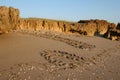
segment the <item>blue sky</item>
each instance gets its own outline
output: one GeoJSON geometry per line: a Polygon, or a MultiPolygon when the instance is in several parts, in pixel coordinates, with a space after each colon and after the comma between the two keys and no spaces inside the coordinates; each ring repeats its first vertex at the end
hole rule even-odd
{"type": "Polygon", "coordinates": [[[117,23],[120,22],[120,0],[0,0],[0,6],[11,6],[20,9],[20,16],[23,17],[36,17],[43,18],[56,19],[61,20],[76,21],[90,19],[103,19],[108,20],[108,21],[117,23]]]}

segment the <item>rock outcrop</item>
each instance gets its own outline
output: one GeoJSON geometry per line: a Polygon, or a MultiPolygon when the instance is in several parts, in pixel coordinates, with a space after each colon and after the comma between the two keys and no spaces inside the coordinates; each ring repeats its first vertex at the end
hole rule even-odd
{"type": "Polygon", "coordinates": [[[77,21],[79,22],[74,24],[73,25],[71,28],[72,33],[73,32],[77,32],[81,34],[83,34],[89,36],[94,36],[95,34],[99,35],[97,34],[102,35],[103,35],[109,30],[107,29],[112,29],[116,28],[116,25],[114,23],[110,23],[104,20],[79,20],[81,21],[77,21]]]}
{"type": "Polygon", "coordinates": [[[42,30],[51,30],[61,32],[69,32],[70,24],[70,22],[61,21],[51,20],[42,19],[32,18],[25,18],[27,19],[21,18],[19,23],[19,27],[17,28],[24,30],[22,29],[33,30],[37,31],[42,30]]]}
{"type": "Polygon", "coordinates": [[[96,25],[93,23],[76,23],[72,24],[72,25],[70,29],[70,32],[74,33],[78,33],[84,35],[90,36],[94,36],[94,35],[96,31],[96,25]]]}
{"type": "Polygon", "coordinates": [[[110,23],[105,20],[81,20],[77,23],[82,23],[86,24],[84,23],[89,24],[94,24],[95,26],[93,27],[96,27],[96,31],[94,29],[93,31],[95,31],[94,34],[96,32],[96,33],[101,35],[105,34],[108,30],[108,29],[115,28],[117,26],[113,23],[110,23]]]}
{"type": "Polygon", "coordinates": [[[116,29],[111,29],[107,31],[104,35],[104,37],[110,39],[114,41],[115,40],[120,40],[120,30],[116,29]]]}
{"type": "Polygon", "coordinates": [[[116,28],[116,25],[113,23],[108,22],[105,20],[81,20],[77,22],[69,22],[65,21],[51,20],[47,19],[33,18],[19,18],[19,10],[11,7],[8,8],[4,6],[1,6],[0,9],[0,34],[2,33],[6,33],[10,31],[15,29],[30,30],[36,31],[43,30],[51,30],[59,32],[72,33],[85,35],[89,36],[93,36],[97,34],[97,35],[101,35],[107,38],[112,38],[110,39],[115,40],[119,38],[120,34],[119,29],[120,31],[120,24],[119,22],[116,28]]]}
{"type": "Polygon", "coordinates": [[[19,29],[25,29],[38,31],[39,30],[51,30],[61,32],[70,33],[74,33],[90,36],[94,36],[95,34],[96,33],[97,33],[101,35],[102,35],[107,32],[108,29],[114,28],[116,27],[115,24],[107,22],[108,21],[102,20],[89,20],[79,21],[78,23],[76,22],[77,23],[63,21],[51,20],[44,19],[32,18],[25,18],[27,19],[21,18],[20,21],[19,25],[19,29]]]}
{"type": "Polygon", "coordinates": [[[120,31],[120,23],[118,23],[116,29],[119,29],[120,31]]]}
{"type": "Polygon", "coordinates": [[[109,29],[104,35],[104,37],[112,40],[120,40],[120,23],[118,23],[117,27],[113,29],[109,29]]]}
{"type": "Polygon", "coordinates": [[[11,30],[15,29],[18,25],[19,17],[19,10],[14,8],[10,7],[9,8],[4,6],[1,6],[0,9],[0,35],[2,33],[6,33],[10,31],[11,30]]]}

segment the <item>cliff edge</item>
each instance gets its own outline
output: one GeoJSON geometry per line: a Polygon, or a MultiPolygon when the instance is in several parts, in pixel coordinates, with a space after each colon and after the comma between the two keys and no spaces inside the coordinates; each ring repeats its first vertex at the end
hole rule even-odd
{"type": "Polygon", "coordinates": [[[4,6],[1,6],[0,9],[0,35],[2,33],[6,33],[14,29],[18,26],[19,18],[19,10],[14,8],[10,7],[9,8],[4,6]]]}
{"type": "MultiPolygon", "coordinates": [[[[59,32],[69,33],[76,34],[91,36],[97,35],[104,36],[106,38],[111,38],[107,35],[111,34],[111,37],[114,30],[115,31],[118,33],[120,32],[118,31],[120,28],[120,22],[117,26],[113,23],[111,23],[105,20],[81,20],[77,22],[70,22],[66,21],[52,20],[47,19],[33,18],[21,18],[19,17],[20,13],[21,12],[17,9],[10,7],[9,8],[4,6],[1,6],[0,9],[0,34],[4,33],[8,33],[9,31],[18,29],[23,30],[30,30],[34,31],[45,30],[51,30],[59,32]]],[[[120,35],[115,33],[114,32],[114,36],[116,34],[118,38],[120,35]]]]}

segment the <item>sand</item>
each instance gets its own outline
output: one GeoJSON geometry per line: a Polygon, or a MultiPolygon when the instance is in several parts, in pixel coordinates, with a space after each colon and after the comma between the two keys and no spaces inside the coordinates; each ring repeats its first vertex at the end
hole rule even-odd
{"type": "Polygon", "coordinates": [[[95,37],[90,37],[71,34],[67,34],[50,31],[35,31],[20,30],[12,32],[5,34],[0,35],[0,80],[119,80],[120,78],[120,41],[112,41],[101,37],[93,36],[95,37]]]}

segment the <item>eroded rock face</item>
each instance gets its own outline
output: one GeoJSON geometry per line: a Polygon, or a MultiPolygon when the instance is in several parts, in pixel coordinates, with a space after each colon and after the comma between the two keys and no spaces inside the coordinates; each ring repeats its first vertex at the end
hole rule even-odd
{"type": "Polygon", "coordinates": [[[32,18],[28,18],[26,19],[20,19],[19,28],[20,29],[25,29],[38,31],[41,30],[51,30],[61,32],[68,32],[69,30],[70,24],[71,23],[62,21],[48,20],[42,19],[32,18]]]}
{"type": "Polygon", "coordinates": [[[104,37],[110,39],[114,41],[115,40],[120,40],[120,24],[119,22],[116,28],[112,28],[107,31],[104,35],[104,37]]]}
{"type": "Polygon", "coordinates": [[[73,25],[72,23],[71,30],[70,31],[74,33],[78,33],[84,35],[90,36],[94,36],[94,34],[96,31],[96,24],[92,23],[74,23],[73,25]]]}
{"type": "Polygon", "coordinates": [[[118,23],[116,29],[119,29],[120,31],[120,23],[118,23]]]}
{"type": "Polygon", "coordinates": [[[110,39],[114,41],[115,40],[120,40],[120,30],[116,29],[111,29],[107,31],[104,35],[104,37],[110,39]]]}
{"type": "Polygon", "coordinates": [[[19,10],[14,8],[10,7],[9,8],[4,6],[1,6],[0,9],[0,33],[5,33],[9,32],[9,31],[14,29],[18,26],[19,16],[19,10]]]}
{"type": "Polygon", "coordinates": [[[0,9],[0,34],[2,33],[6,33],[10,31],[15,29],[30,30],[34,31],[45,30],[51,30],[59,32],[71,33],[75,33],[89,36],[94,36],[96,33],[100,35],[104,35],[104,37],[108,38],[112,38],[112,36],[115,40],[117,36],[117,40],[118,39],[120,34],[119,35],[120,24],[119,22],[116,29],[116,25],[114,23],[110,23],[104,20],[81,20],[78,22],[70,22],[64,21],[50,20],[46,19],[32,18],[19,18],[19,14],[20,14],[18,9],[17,9],[10,7],[9,8],[4,6],[1,6],[0,9]]]}
{"type": "Polygon", "coordinates": [[[87,33],[91,28],[95,28],[94,29],[90,31],[93,33],[92,35],[94,35],[94,32],[95,33],[99,33],[97,34],[103,35],[109,30],[107,29],[112,29],[116,27],[117,26],[113,23],[110,23],[104,20],[81,20],[77,23],[84,24],[91,24],[88,30],[87,29],[87,33]],[[94,26],[93,27],[93,25],[94,25],[94,26]],[[95,29],[96,29],[96,30],[95,31],[95,29]]]}
{"type": "Polygon", "coordinates": [[[116,25],[112,23],[110,23],[104,20],[83,20],[75,23],[62,21],[50,20],[41,19],[33,18],[28,18],[26,19],[20,19],[19,29],[23,29],[34,30],[38,30],[36,31],[41,30],[51,30],[61,32],[70,33],[74,33],[90,36],[94,36],[96,32],[97,33],[101,35],[105,34],[108,30],[108,29],[112,29],[116,27],[116,25]]]}

